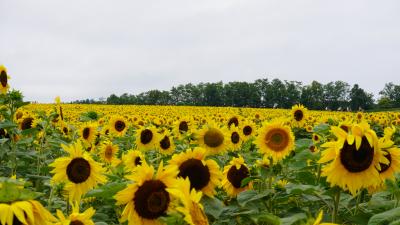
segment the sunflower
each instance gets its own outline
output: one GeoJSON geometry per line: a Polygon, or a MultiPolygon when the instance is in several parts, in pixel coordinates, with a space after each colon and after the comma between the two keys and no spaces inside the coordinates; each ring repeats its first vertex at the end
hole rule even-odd
{"type": "Polygon", "coordinates": [[[215,188],[218,184],[221,178],[221,173],[218,165],[214,160],[210,159],[206,160],[206,149],[199,147],[193,149],[189,149],[177,155],[173,155],[172,159],[169,161],[170,165],[174,165],[178,167],[179,171],[178,177],[189,178],[191,184],[191,188],[197,191],[202,191],[206,195],[212,197],[215,193],[215,188]]]}
{"type": "Polygon", "coordinates": [[[240,154],[238,158],[234,158],[230,161],[229,165],[225,166],[223,172],[224,179],[222,181],[222,186],[228,195],[234,197],[241,192],[252,188],[252,184],[251,182],[246,185],[247,186],[242,187],[242,181],[246,178],[250,176],[249,170],[247,166],[244,162],[243,158],[240,154]]]}
{"type": "Polygon", "coordinates": [[[97,127],[97,125],[96,124],[91,122],[92,123],[85,123],[85,124],[81,126],[79,134],[80,134],[81,140],[83,140],[84,143],[89,144],[93,143],[96,137],[97,127]]]}
{"type": "Polygon", "coordinates": [[[242,135],[244,140],[247,140],[252,137],[255,133],[256,129],[256,125],[252,122],[250,122],[246,121],[246,123],[245,121],[241,127],[241,130],[243,135],[242,135]]]}
{"type": "Polygon", "coordinates": [[[139,150],[148,150],[155,149],[156,147],[157,142],[158,138],[158,134],[155,128],[153,127],[142,127],[136,131],[136,145],[139,150]]]}
{"type": "Polygon", "coordinates": [[[211,154],[218,154],[223,153],[226,149],[229,143],[229,138],[226,133],[225,129],[220,129],[217,125],[213,123],[209,123],[196,134],[196,139],[199,145],[204,148],[211,154]]]}
{"type": "Polygon", "coordinates": [[[186,135],[191,133],[192,122],[193,121],[188,118],[182,118],[180,119],[174,123],[173,130],[174,136],[179,137],[177,138],[182,138],[186,135]]]}
{"type": "Polygon", "coordinates": [[[121,136],[125,135],[126,132],[128,128],[128,126],[127,122],[123,117],[119,116],[114,116],[110,119],[109,123],[109,127],[108,125],[110,131],[117,136],[121,136]]]}
{"type": "Polygon", "coordinates": [[[237,116],[232,116],[228,119],[227,124],[228,128],[231,128],[231,126],[238,127],[239,125],[239,117],[237,116]]]}
{"type": "Polygon", "coordinates": [[[337,140],[325,143],[321,147],[326,148],[322,153],[321,159],[317,162],[322,163],[331,162],[323,167],[321,175],[327,177],[327,181],[333,186],[336,185],[345,190],[349,190],[352,195],[356,195],[360,189],[379,185],[381,181],[378,171],[381,169],[380,163],[389,164],[389,162],[384,156],[380,148],[377,137],[374,131],[370,129],[368,123],[353,124],[351,131],[348,133],[338,127],[332,126],[330,131],[336,136],[337,140]]]}
{"type": "Polygon", "coordinates": [[[384,157],[387,159],[389,163],[387,164],[380,163],[380,166],[379,175],[383,182],[387,179],[391,180],[395,180],[395,174],[400,171],[400,150],[394,143],[391,139],[396,130],[395,128],[386,127],[384,131],[384,137],[380,138],[378,142],[379,147],[382,149],[384,157]]]}
{"type": "Polygon", "coordinates": [[[306,119],[307,113],[307,108],[300,104],[296,104],[298,105],[294,105],[291,110],[293,125],[297,127],[302,127],[304,124],[306,119]]]}
{"type": "Polygon", "coordinates": [[[240,148],[243,142],[243,141],[241,133],[237,127],[233,126],[232,126],[229,131],[230,141],[230,147],[232,150],[236,150],[240,148]]]}
{"type": "Polygon", "coordinates": [[[278,121],[271,123],[267,123],[257,132],[259,133],[255,142],[261,152],[267,155],[272,157],[274,161],[278,161],[286,157],[294,148],[294,143],[295,139],[293,134],[289,126],[283,125],[284,122],[278,121]]]}
{"type": "Polygon", "coordinates": [[[118,145],[114,145],[112,142],[108,141],[107,141],[103,143],[103,144],[100,151],[100,156],[103,161],[107,163],[117,164],[119,161],[117,157],[117,156],[119,149],[118,145]]]}
{"type": "Polygon", "coordinates": [[[183,206],[176,207],[176,210],[184,215],[185,221],[190,225],[208,225],[208,219],[204,212],[203,206],[201,205],[200,201],[202,197],[202,192],[191,189],[191,184],[189,179],[177,178],[176,185],[172,188],[168,188],[167,191],[177,199],[179,199],[183,206]]]}
{"type": "Polygon", "coordinates": [[[168,155],[173,153],[175,149],[175,145],[173,140],[169,132],[165,131],[165,132],[158,136],[160,137],[158,141],[158,145],[157,147],[160,153],[164,154],[168,154],[168,155]]]}
{"type": "Polygon", "coordinates": [[[177,167],[173,166],[163,167],[162,161],[155,176],[154,171],[154,167],[150,166],[146,163],[143,163],[142,166],[138,167],[135,174],[130,177],[134,183],[130,184],[124,189],[118,192],[114,197],[117,205],[126,205],[122,213],[120,221],[122,223],[128,220],[128,225],[156,225],[162,223],[158,220],[161,216],[165,216],[171,207],[171,197],[167,189],[168,188],[173,187],[176,181],[176,176],[178,173],[177,167]]]}
{"type": "Polygon", "coordinates": [[[91,207],[86,210],[82,213],[79,212],[79,204],[76,203],[72,205],[72,212],[67,219],[61,211],[57,209],[56,213],[58,218],[59,218],[59,222],[54,224],[57,225],[94,225],[94,223],[91,218],[95,214],[95,210],[91,207]]]}
{"type": "Polygon", "coordinates": [[[315,144],[319,143],[321,140],[321,138],[318,134],[314,133],[312,135],[312,139],[314,143],[315,144]]]}
{"type": "Polygon", "coordinates": [[[21,130],[25,130],[35,128],[37,126],[38,120],[35,115],[34,115],[30,113],[25,113],[18,121],[19,129],[21,130]]]}
{"type": "Polygon", "coordinates": [[[101,165],[101,164],[94,161],[89,154],[82,149],[82,145],[78,142],[68,146],[62,145],[63,149],[69,153],[69,156],[65,157],[57,158],[50,166],[55,168],[51,171],[54,175],[52,181],[57,183],[67,181],[65,188],[68,192],[70,201],[74,200],[79,201],[82,195],[86,193],[89,190],[95,187],[98,183],[102,183],[106,182],[106,178],[103,174],[104,170],[101,165]]]}
{"type": "Polygon", "coordinates": [[[8,92],[9,88],[8,80],[11,78],[8,76],[6,67],[4,65],[0,65],[0,93],[5,94],[8,92]]]}
{"type": "Polygon", "coordinates": [[[122,159],[124,163],[126,169],[131,170],[129,171],[134,171],[136,168],[144,163],[146,163],[143,153],[137,150],[129,150],[127,153],[122,156],[122,159]]]}

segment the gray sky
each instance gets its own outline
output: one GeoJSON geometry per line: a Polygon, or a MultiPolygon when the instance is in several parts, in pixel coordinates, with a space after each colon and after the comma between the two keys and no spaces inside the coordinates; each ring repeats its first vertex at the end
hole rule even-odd
{"type": "Polygon", "coordinates": [[[264,77],[300,81],[307,83],[316,80],[324,83],[335,80],[343,80],[351,84],[358,83],[369,92],[378,93],[388,81],[400,84],[400,0],[333,0],[329,1],[313,0],[200,0],[119,1],[87,0],[62,1],[54,0],[0,0],[0,64],[6,65],[12,78],[11,87],[22,90],[27,100],[36,100],[42,102],[52,102],[55,96],[60,95],[63,101],[90,98],[106,97],[113,93],[120,94],[126,92],[135,94],[152,89],[168,90],[175,84],[222,81],[251,81],[264,77]]]}

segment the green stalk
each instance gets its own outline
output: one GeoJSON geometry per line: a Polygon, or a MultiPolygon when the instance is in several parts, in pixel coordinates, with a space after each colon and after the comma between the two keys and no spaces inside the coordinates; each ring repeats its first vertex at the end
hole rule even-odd
{"type": "Polygon", "coordinates": [[[337,219],[339,207],[340,197],[341,192],[340,189],[337,189],[334,197],[334,209],[332,215],[332,223],[337,223],[337,219]]]}

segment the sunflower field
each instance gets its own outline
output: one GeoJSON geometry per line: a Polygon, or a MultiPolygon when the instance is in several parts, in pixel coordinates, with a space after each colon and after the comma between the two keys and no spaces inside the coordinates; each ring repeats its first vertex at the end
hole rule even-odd
{"type": "Polygon", "coordinates": [[[400,190],[399,186],[400,156],[400,112],[357,113],[308,110],[300,104],[293,106],[291,110],[217,107],[95,105],[62,104],[60,98],[56,98],[54,104],[26,104],[20,91],[10,90],[10,79],[5,68],[0,67],[0,225],[40,225],[53,224],[66,225],[145,224],[189,224],[193,225],[220,224],[316,225],[321,224],[400,224],[400,190]]]}

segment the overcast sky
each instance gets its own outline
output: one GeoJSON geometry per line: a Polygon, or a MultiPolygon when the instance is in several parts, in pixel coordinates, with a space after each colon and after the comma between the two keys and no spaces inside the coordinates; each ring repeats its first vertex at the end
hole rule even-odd
{"type": "Polygon", "coordinates": [[[223,81],[252,81],[259,78],[276,78],[301,81],[306,84],[316,80],[324,83],[335,80],[343,80],[351,84],[357,83],[368,91],[377,94],[388,81],[400,84],[400,0],[333,0],[329,1],[317,0],[190,0],[128,1],[78,0],[70,1],[47,0],[0,0],[0,64],[5,64],[11,77],[10,83],[12,87],[23,91],[27,100],[50,102],[58,95],[65,101],[89,98],[106,97],[113,93],[120,95],[126,92],[135,94],[152,89],[168,90],[178,84],[223,81]]]}

